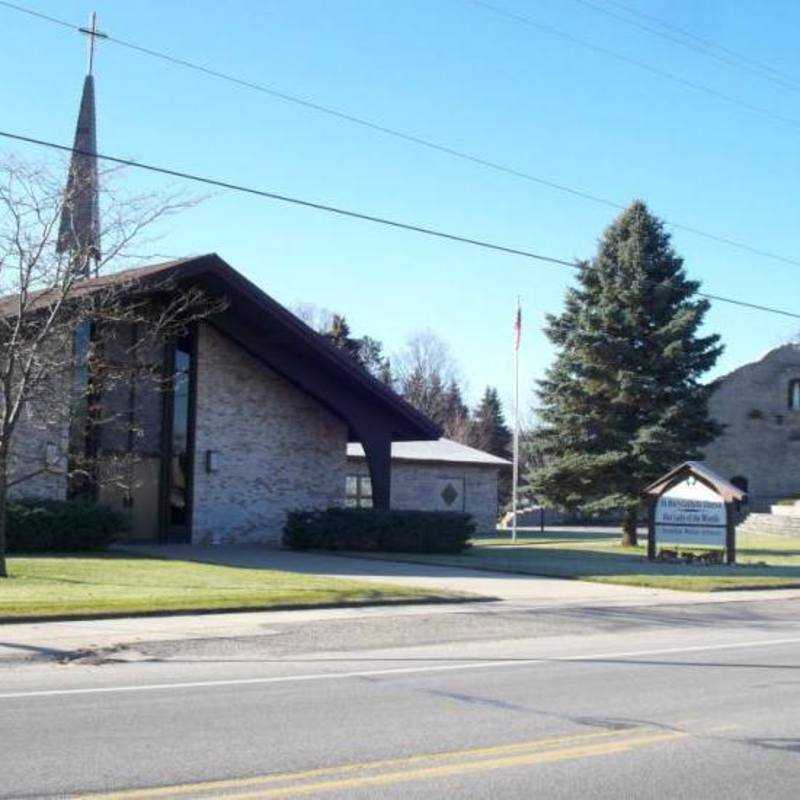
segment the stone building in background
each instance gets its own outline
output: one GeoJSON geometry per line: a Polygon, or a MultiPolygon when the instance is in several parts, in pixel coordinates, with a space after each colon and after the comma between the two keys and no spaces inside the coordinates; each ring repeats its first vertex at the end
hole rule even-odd
{"type": "Polygon", "coordinates": [[[788,344],[773,349],[760,359],[741,366],[716,381],[716,389],[710,401],[711,416],[726,427],[724,433],[705,449],[705,460],[710,467],[748,492],[752,509],[756,510],[778,500],[800,494],[800,344],[788,344]]]}

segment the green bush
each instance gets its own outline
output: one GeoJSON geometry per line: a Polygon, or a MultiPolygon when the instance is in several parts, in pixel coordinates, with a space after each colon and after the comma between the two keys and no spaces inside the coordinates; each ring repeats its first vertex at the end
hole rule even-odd
{"type": "Polygon", "coordinates": [[[475,525],[470,514],[451,512],[402,511],[381,511],[366,509],[333,508],[323,511],[296,511],[289,514],[283,536],[283,546],[298,550],[309,549],[422,553],[459,553],[469,546],[468,540],[475,533],[475,525]]]}
{"type": "Polygon", "coordinates": [[[58,552],[102,549],[121,536],[127,529],[127,520],[124,515],[104,506],[84,501],[65,501],[27,498],[8,502],[7,541],[9,552],[58,552]]]}

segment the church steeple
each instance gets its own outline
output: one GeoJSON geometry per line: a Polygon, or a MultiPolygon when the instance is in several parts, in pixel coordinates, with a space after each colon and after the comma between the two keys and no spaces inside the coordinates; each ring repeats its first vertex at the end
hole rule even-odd
{"type": "Polygon", "coordinates": [[[60,223],[57,245],[58,253],[68,253],[75,273],[87,278],[96,272],[100,256],[100,229],[98,171],[96,154],[97,144],[93,68],[95,39],[104,36],[96,28],[96,13],[91,14],[91,28],[81,29],[89,38],[88,69],[85,77],[60,223]]]}

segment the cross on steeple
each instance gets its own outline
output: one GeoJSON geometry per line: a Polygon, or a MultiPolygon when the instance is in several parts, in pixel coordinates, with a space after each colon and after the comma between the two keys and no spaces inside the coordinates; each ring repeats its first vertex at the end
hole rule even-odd
{"type": "Polygon", "coordinates": [[[88,53],[87,51],[88,65],[87,72],[90,76],[93,72],[93,66],[95,47],[95,43],[97,39],[108,38],[107,34],[102,32],[97,29],[97,14],[93,11],[90,16],[90,27],[85,28],[81,27],[79,31],[88,37],[88,53]]]}

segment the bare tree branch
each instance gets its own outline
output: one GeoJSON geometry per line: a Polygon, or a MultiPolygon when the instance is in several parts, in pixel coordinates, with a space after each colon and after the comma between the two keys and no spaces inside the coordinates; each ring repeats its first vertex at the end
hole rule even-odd
{"type": "MultiPolygon", "coordinates": [[[[69,194],[63,190],[63,167],[55,171],[48,163],[28,163],[12,156],[0,159],[0,578],[5,574],[5,526],[8,489],[45,474],[78,475],[119,486],[130,485],[136,453],[129,447],[127,452],[104,453],[101,470],[95,453],[74,448],[69,431],[78,423],[95,432],[116,426],[136,435],[136,422],[128,411],[116,409],[111,400],[118,389],[151,383],[157,392],[168,388],[173,377],[164,373],[163,360],[152,359],[157,348],[183,335],[193,323],[223,308],[224,301],[206,296],[200,289],[163,282],[158,287],[146,286],[134,277],[88,283],[74,264],[87,263],[94,254],[95,242],[80,245],[85,237],[74,235],[71,253],[57,246],[62,215],[74,222],[77,215],[68,212],[82,186],[76,180],[69,194]],[[20,463],[17,449],[51,440],[62,466],[20,463]],[[75,334],[87,325],[94,333],[85,353],[76,351],[75,334]]],[[[178,191],[131,194],[117,183],[123,172],[116,169],[104,171],[100,201],[102,254],[97,260],[97,270],[107,275],[142,259],[142,246],[158,240],[162,223],[201,200],[178,191]]]]}

